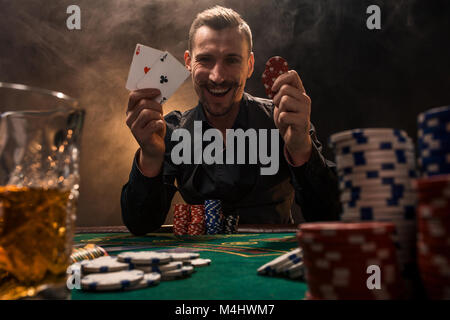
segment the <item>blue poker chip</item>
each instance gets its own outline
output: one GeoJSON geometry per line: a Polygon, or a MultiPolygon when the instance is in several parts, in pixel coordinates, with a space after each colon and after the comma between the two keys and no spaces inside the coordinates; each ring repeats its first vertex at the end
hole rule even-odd
{"type": "Polygon", "coordinates": [[[423,166],[426,166],[432,164],[449,164],[450,166],[450,152],[449,152],[440,156],[436,156],[422,157],[419,158],[419,164],[423,166]]]}
{"type": "Polygon", "coordinates": [[[426,133],[422,133],[420,130],[418,133],[419,141],[422,142],[429,142],[438,140],[441,141],[441,140],[445,141],[449,141],[450,139],[450,132],[436,131],[430,131],[426,133]]]}
{"type": "Polygon", "coordinates": [[[423,149],[421,150],[420,151],[420,158],[424,158],[441,157],[445,157],[449,155],[450,153],[450,149],[423,149]]]}
{"type": "Polygon", "coordinates": [[[419,114],[417,118],[418,119],[418,123],[423,123],[430,119],[435,118],[446,119],[450,119],[450,106],[440,106],[442,107],[438,107],[432,108],[426,111],[419,114]]]}
{"type": "Polygon", "coordinates": [[[450,172],[450,164],[442,163],[430,163],[422,166],[422,173],[426,176],[431,176],[445,174],[449,174],[450,172]]]}
{"type": "Polygon", "coordinates": [[[206,234],[212,235],[221,233],[223,228],[223,220],[221,212],[222,208],[220,200],[206,200],[204,204],[205,208],[205,214],[206,234]]]}
{"type": "Polygon", "coordinates": [[[444,119],[446,120],[438,119],[434,119],[433,123],[427,122],[430,124],[418,124],[419,132],[425,133],[434,132],[440,132],[444,133],[446,132],[450,132],[450,120],[444,119]]]}
{"type": "Polygon", "coordinates": [[[423,141],[423,140],[419,138],[418,140],[418,144],[419,152],[424,149],[439,150],[450,150],[450,140],[433,140],[423,141]]]}

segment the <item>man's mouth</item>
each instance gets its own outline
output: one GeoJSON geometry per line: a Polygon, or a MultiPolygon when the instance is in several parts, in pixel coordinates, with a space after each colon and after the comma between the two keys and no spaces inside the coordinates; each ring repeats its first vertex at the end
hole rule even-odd
{"type": "Polygon", "coordinates": [[[214,96],[218,97],[222,97],[226,95],[232,88],[233,87],[225,88],[211,88],[205,87],[208,92],[209,93],[214,96]]]}

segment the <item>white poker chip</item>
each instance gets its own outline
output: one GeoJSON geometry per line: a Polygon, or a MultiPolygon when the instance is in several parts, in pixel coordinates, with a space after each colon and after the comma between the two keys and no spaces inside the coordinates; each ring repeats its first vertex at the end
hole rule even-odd
{"type": "Polygon", "coordinates": [[[392,185],[397,186],[403,186],[404,188],[411,189],[413,188],[412,181],[409,177],[400,177],[398,178],[381,178],[366,180],[348,180],[340,181],[339,186],[341,190],[353,188],[358,187],[372,187],[377,188],[375,187],[390,186],[392,185]]]}
{"type": "Polygon", "coordinates": [[[294,260],[300,258],[302,258],[302,250],[301,248],[297,248],[293,250],[280,256],[269,262],[263,265],[257,269],[258,274],[272,274],[276,272],[276,268],[279,267],[284,264],[290,260],[294,260]]]}
{"type": "Polygon", "coordinates": [[[161,273],[161,280],[172,280],[180,278],[186,277],[194,272],[194,267],[192,266],[184,266],[180,269],[172,270],[161,273]]]}
{"type": "Polygon", "coordinates": [[[348,191],[344,191],[340,194],[340,198],[341,202],[346,202],[354,200],[375,200],[398,199],[417,199],[417,195],[411,191],[404,192],[400,193],[390,192],[380,192],[376,191],[366,191],[355,193],[348,191]]]}
{"type": "Polygon", "coordinates": [[[360,137],[374,137],[376,136],[385,138],[390,138],[394,139],[400,137],[408,138],[408,136],[406,132],[402,130],[395,129],[389,128],[364,128],[360,129],[356,129],[348,130],[336,133],[331,135],[329,140],[331,144],[335,144],[341,141],[347,140],[356,139],[360,137]]]}
{"type": "Polygon", "coordinates": [[[140,251],[136,252],[123,252],[118,255],[118,260],[122,262],[131,263],[141,265],[150,265],[154,264],[155,265],[167,263],[171,261],[171,255],[167,253],[162,252],[148,251],[140,251]]]}
{"type": "Polygon", "coordinates": [[[123,271],[107,273],[96,273],[87,275],[81,279],[81,286],[84,290],[101,291],[121,290],[132,286],[136,284],[144,278],[144,272],[139,270],[126,270],[128,271],[123,271]]]}
{"type": "Polygon", "coordinates": [[[191,265],[195,267],[209,266],[211,263],[211,259],[198,258],[196,259],[190,260],[191,265]]]}
{"type": "Polygon", "coordinates": [[[144,271],[146,273],[151,273],[153,272],[160,273],[168,271],[177,269],[181,269],[183,266],[183,262],[181,261],[173,261],[175,262],[170,262],[166,264],[158,265],[134,265],[134,268],[138,270],[144,271]]]}
{"type": "Polygon", "coordinates": [[[142,280],[141,280],[133,286],[125,288],[125,290],[133,290],[151,287],[151,286],[155,286],[159,284],[161,279],[161,274],[156,272],[152,272],[150,273],[145,273],[142,280]]]}
{"type": "Polygon", "coordinates": [[[386,163],[395,163],[409,165],[414,169],[415,163],[415,158],[414,153],[410,152],[405,152],[402,154],[397,154],[392,151],[383,151],[375,152],[375,151],[360,157],[359,157],[354,154],[338,155],[336,157],[336,165],[338,170],[346,167],[363,165],[364,166],[374,165],[378,165],[386,163]]]}
{"type": "Polygon", "coordinates": [[[400,164],[393,161],[389,162],[385,162],[376,164],[361,165],[355,166],[352,165],[350,166],[342,166],[337,170],[340,175],[347,174],[359,174],[375,170],[379,171],[383,171],[398,172],[396,171],[409,172],[410,170],[414,170],[414,167],[409,164],[400,164]]]}
{"type": "Polygon", "coordinates": [[[129,264],[117,261],[116,257],[107,256],[103,256],[92,260],[88,260],[80,262],[81,268],[83,274],[94,273],[100,273],[113,272],[125,270],[129,270],[129,264]]]}
{"type": "Polygon", "coordinates": [[[335,154],[339,155],[350,154],[357,152],[389,150],[404,150],[415,151],[415,146],[411,141],[405,142],[391,142],[383,140],[379,140],[379,141],[371,143],[362,144],[358,143],[348,143],[344,145],[339,144],[336,149],[335,154]]]}
{"type": "Polygon", "coordinates": [[[294,279],[300,278],[304,276],[304,266],[303,261],[293,265],[286,270],[286,274],[287,274],[289,278],[294,279]]]}
{"type": "Polygon", "coordinates": [[[168,254],[170,254],[172,262],[173,261],[182,261],[194,259],[199,258],[200,254],[199,253],[189,252],[181,252],[183,253],[177,252],[172,252],[168,254]]]}

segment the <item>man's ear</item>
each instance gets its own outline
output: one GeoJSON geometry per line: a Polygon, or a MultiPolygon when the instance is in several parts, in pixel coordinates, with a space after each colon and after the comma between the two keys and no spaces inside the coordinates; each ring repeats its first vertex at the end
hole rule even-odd
{"type": "Polygon", "coordinates": [[[248,60],[248,70],[249,70],[247,78],[249,79],[251,76],[254,70],[254,53],[252,52],[251,51],[250,56],[248,60]]]}
{"type": "Polygon", "coordinates": [[[189,51],[190,50],[186,50],[184,54],[185,68],[186,66],[187,70],[191,71],[191,55],[189,51]]]}

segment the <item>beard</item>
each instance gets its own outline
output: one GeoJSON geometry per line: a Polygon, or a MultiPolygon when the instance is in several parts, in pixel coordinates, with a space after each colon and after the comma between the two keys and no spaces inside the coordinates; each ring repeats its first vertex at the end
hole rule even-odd
{"type": "Polygon", "coordinates": [[[225,81],[219,85],[213,83],[209,81],[205,81],[203,82],[197,82],[195,83],[200,102],[207,112],[211,115],[215,117],[222,117],[228,114],[232,111],[233,107],[237,102],[235,100],[239,90],[243,84],[236,81],[225,81]],[[226,95],[230,95],[229,102],[224,106],[219,107],[221,108],[216,108],[209,104],[208,100],[205,96],[205,92],[210,88],[230,88],[226,95]]]}

